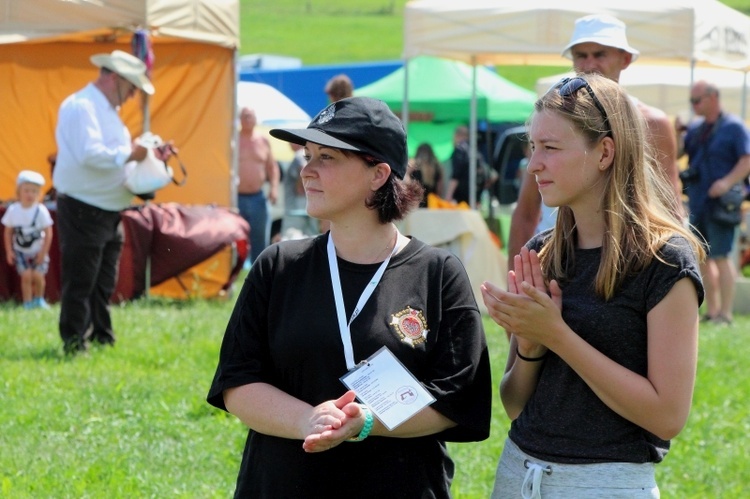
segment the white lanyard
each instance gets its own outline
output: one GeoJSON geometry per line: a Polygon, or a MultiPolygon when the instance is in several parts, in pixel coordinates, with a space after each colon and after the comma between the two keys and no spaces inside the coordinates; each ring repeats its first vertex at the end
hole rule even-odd
{"type": "Polygon", "coordinates": [[[349,370],[355,367],[353,348],[351,337],[350,326],[352,322],[358,315],[374,291],[382,277],[391,258],[395,252],[398,245],[394,244],[393,250],[382,263],[371,280],[364,289],[348,322],[345,315],[345,308],[334,244],[331,234],[329,233],[327,246],[328,260],[331,277],[340,332],[342,340],[347,368],[349,370]]]}

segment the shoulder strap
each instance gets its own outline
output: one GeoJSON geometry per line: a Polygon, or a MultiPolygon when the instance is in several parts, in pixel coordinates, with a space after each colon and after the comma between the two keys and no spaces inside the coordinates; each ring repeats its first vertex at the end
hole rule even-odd
{"type": "Polygon", "coordinates": [[[40,209],[39,205],[37,204],[36,210],[33,218],[29,226],[30,227],[32,228],[36,226],[35,225],[40,209]]]}
{"type": "Polygon", "coordinates": [[[187,179],[187,174],[186,167],[180,159],[177,153],[173,149],[172,153],[172,157],[174,157],[177,159],[180,169],[182,173],[182,179],[180,182],[173,177],[171,179],[174,184],[178,186],[181,186],[185,184],[187,179]]]}

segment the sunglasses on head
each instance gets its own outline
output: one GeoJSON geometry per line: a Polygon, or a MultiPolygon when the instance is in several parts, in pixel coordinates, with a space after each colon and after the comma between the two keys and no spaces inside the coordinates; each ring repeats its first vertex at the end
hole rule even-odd
{"type": "Polygon", "coordinates": [[[580,77],[563,78],[556,87],[558,93],[563,99],[563,107],[567,112],[572,112],[575,107],[577,93],[582,87],[586,89],[594,104],[601,114],[604,119],[604,123],[607,131],[607,136],[612,136],[612,131],[609,122],[607,114],[603,106],[595,94],[593,89],[585,79],[580,77]]]}

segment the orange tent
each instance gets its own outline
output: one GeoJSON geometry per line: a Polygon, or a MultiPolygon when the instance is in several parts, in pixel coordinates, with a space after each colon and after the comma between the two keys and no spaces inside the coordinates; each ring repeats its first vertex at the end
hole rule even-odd
{"type": "Polygon", "coordinates": [[[234,141],[236,133],[235,91],[237,79],[235,63],[239,39],[239,0],[99,0],[95,2],[63,0],[5,0],[0,15],[0,95],[3,103],[0,118],[0,201],[15,197],[15,177],[21,169],[33,169],[43,174],[51,186],[48,156],[56,151],[54,133],[59,105],[70,94],[81,88],[96,77],[97,69],[88,61],[92,54],[118,49],[130,52],[133,34],[138,30],[147,30],[155,57],[151,77],[157,91],[149,100],[133,99],[124,106],[121,115],[134,137],[148,129],[166,139],[173,139],[189,172],[188,182],[182,187],[170,186],[158,192],[155,201],[199,205],[215,204],[226,207],[236,206],[234,141]]]}

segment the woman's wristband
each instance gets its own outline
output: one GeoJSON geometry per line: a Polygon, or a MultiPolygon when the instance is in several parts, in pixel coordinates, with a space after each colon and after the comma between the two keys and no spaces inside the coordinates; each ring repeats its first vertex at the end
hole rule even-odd
{"type": "Polygon", "coordinates": [[[371,410],[364,405],[360,405],[365,415],[365,422],[358,436],[347,439],[347,441],[352,442],[358,442],[363,440],[369,436],[374,424],[374,419],[371,410]]]}
{"type": "Polygon", "coordinates": [[[543,361],[548,355],[549,351],[546,351],[542,356],[536,357],[529,357],[523,356],[519,351],[517,346],[516,348],[516,353],[517,357],[524,361],[529,362],[536,362],[543,361]]]}

